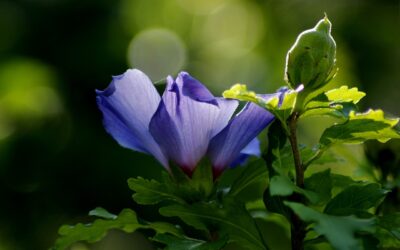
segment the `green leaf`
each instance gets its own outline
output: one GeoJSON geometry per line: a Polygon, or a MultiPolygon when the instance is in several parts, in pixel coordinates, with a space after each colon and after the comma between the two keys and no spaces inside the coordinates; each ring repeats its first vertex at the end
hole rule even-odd
{"type": "Polygon", "coordinates": [[[224,199],[223,204],[209,203],[201,202],[189,205],[180,205],[178,204],[160,208],[160,212],[163,216],[172,217],[178,217],[187,224],[197,229],[207,231],[211,228],[215,228],[221,236],[229,235],[229,242],[236,242],[243,247],[250,249],[265,249],[264,245],[256,226],[255,222],[243,205],[230,199],[224,199]]]}
{"type": "Polygon", "coordinates": [[[286,206],[284,204],[284,198],[280,196],[273,196],[271,195],[269,190],[266,190],[264,193],[263,200],[268,211],[272,213],[276,213],[280,214],[284,216],[289,220],[290,220],[290,214],[291,216],[290,209],[286,206]]]}
{"type": "Polygon", "coordinates": [[[357,106],[352,103],[342,103],[340,104],[333,104],[328,107],[319,107],[313,108],[306,110],[301,114],[300,118],[310,117],[321,116],[329,116],[340,119],[345,120],[348,118],[350,112],[353,111],[358,110],[357,106]]]}
{"type": "Polygon", "coordinates": [[[241,174],[233,183],[229,192],[229,195],[235,196],[237,195],[248,187],[255,183],[265,180],[267,180],[268,176],[267,167],[265,166],[265,162],[262,160],[257,160],[247,165],[241,174]]]}
{"type": "MultiPolygon", "coordinates": [[[[178,236],[182,235],[181,231],[173,225],[164,222],[144,223],[139,223],[136,213],[132,210],[128,209],[123,209],[119,215],[111,219],[98,219],[93,222],[94,223],[86,224],[79,223],[73,226],[67,225],[63,225],[59,230],[60,237],[56,240],[55,244],[52,249],[55,250],[60,250],[68,248],[73,243],[83,241],[91,243],[101,240],[107,233],[110,229],[118,229],[128,233],[133,232],[138,229],[152,229],[158,233],[169,233],[178,236]]],[[[93,215],[99,215],[102,217],[110,217],[111,214],[104,209],[98,208],[90,212],[93,215]]]]}
{"type": "Polygon", "coordinates": [[[290,202],[284,202],[289,207],[303,220],[307,222],[314,223],[312,227],[316,232],[326,237],[326,238],[334,248],[342,250],[352,250],[361,249],[360,242],[355,237],[355,233],[360,231],[372,233],[374,231],[375,219],[360,219],[353,216],[337,216],[324,214],[298,203],[290,202]]]}
{"type": "MultiPolygon", "coordinates": [[[[281,148],[275,148],[271,150],[274,157],[274,162],[273,160],[272,166],[276,172],[282,175],[288,175],[291,170],[294,174],[294,162],[291,145],[286,145],[281,148]]],[[[329,163],[335,163],[342,160],[329,152],[324,152],[318,159],[312,162],[312,164],[321,165],[329,163]]],[[[313,157],[317,152],[316,150],[310,148],[303,145],[299,145],[300,154],[305,163],[309,159],[313,157]]]]}
{"type": "Polygon", "coordinates": [[[180,203],[185,203],[185,201],[174,193],[174,191],[168,186],[155,180],[147,180],[141,177],[131,178],[128,181],[129,188],[136,192],[132,197],[138,204],[147,205],[156,204],[166,200],[168,200],[180,203]]]}
{"type": "MultiPolygon", "coordinates": [[[[272,196],[276,195],[287,196],[293,194],[293,192],[299,193],[304,195],[314,204],[320,204],[326,202],[330,197],[331,190],[332,186],[329,172],[324,173],[320,176],[316,176],[315,180],[311,179],[307,182],[307,185],[304,190],[298,187],[286,176],[290,176],[294,174],[294,161],[290,145],[286,145],[280,149],[278,148],[272,149],[272,153],[275,159],[272,164],[273,169],[281,176],[272,178],[270,184],[271,194],[272,196]],[[316,183],[322,177],[324,188],[314,187],[312,183],[316,183]]],[[[324,164],[338,161],[338,159],[331,154],[327,153],[312,163],[315,164],[324,164]]],[[[300,146],[300,153],[303,159],[310,159],[316,152],[305,146],[300,146]]]]}
{"type": "Polygon", "coordinates": [[[81,241],[86,241],[90,243],[95,242],[103,238],[106,234],[108,230],[113,229],[119,229],[129,233],[133,232],[141,226],[137,220],[136,214],[133,210],[125,209],[118,216],[118,217],[112,220],[105,220],[101,219],[95,220],[93,224],[85,224],[79,223],[74,226],[64,225],[59,230],[60,238],[58,238],[53,248],[54,250],[58,250],[65,249],[73,243],[81,241]]]}
{"type": "Polygon", "coordinates": [[[211,194],[213,190],[213,176],[211,163],[206,159],[203,159],[197,166],[193,174],[191,179],[187,182],[193,189],[195,191],[201,194],[201,196],[205,197],[209,197],[211,194]]]}
{"type": "Polygon", "coordinates": [[[89,213],[90,216],[95,216],[106,219],[116,219],[118,216],[109,212],[105,209],[100,207],[98,207],[93,210],[92,209],[89,213]]]}
{"type": "Polygon", "coordinates": [[[400,212],[396,212],[398,213],[389,214],[385,214],[381,216],[378,217],[378,222],[377,222],[379,227],[375,235],[380,241],[380,245],[381,249],[400,249],[400,212]]]}
{"type": "Polygon", "coordinates": [[[392,214],[388,214],[378,217],[378,225],[382,228],[386,229],[389,232],[396,238],[399,240],[400,240],[400,212],[392,214]]]}
{"type": "Polygon", "coordinates": [[[258,103],[258,97],[255,92],[247,90],[247,86],[244,84],[234,84],[229,90],[225,90],[222,95],[223,95],[224,98],[236,99],[242,101],[248,101],[256,103],[258,103]]]}
{"type": "Polygon", "coordinates": [[[318,194],[319,199],[317,203],[320,204],[324,204],[330,200],[331,198],[332,185],[332,181],[330,173],[330,169],[327,169],[327,170],[320,172],[315,173],[309,177],[305,179],[305,189],[308,190],[312,191],[318,194]]]}
{"type": "Polygon", "coordinates": [[[158,234],[152,238],[152,240],[165,244],[166,246],[165,250],[218,250],[223,248],[226,244],[228,239],[227,237],[219,238],[218,240],[209,242],[201,240],[191,238],[187,237],[179,237],[171,235],[165,234],[158,234]]]}
{"type": "MultiPolygon", "coordinates": [[[[278,174],[284,175],[283,170],[281,167],[280,155],[280,151],[285,145],[287,141],[287,136],[284,130],[279,121],[275,120],[271,125],[268,130],[268,143],[267,152],[264,158],[267,165],[269,177],[274,176],[278,174]]],[[[269,189],[265,190],[263,195],[263,199],[265,206],[269,212],[282,214],[284,216],[289,219],[290,217],[290,210],[283,203],[282,197],[278,196],[271,196],[269,189]]]]}
{"type": "Polygon", "coordinates": [[[400,240],[395,237],[389,232],[381,227],[378,227],[376,232],[375,235],[379,240],[379,245],[380,249],[400,249],[400,240]]]}
{"type": "Polygon", "coordinates": [[[223,97],[228,98],[235,99],[243,101],[249,101],[255,103],[264,108],[265,108],[275,115],[276,118],[281,121],[282,126],[284,126],[286,131],[289,131],[286,127],[286,121],[293,111],[295,107],[297,98],[298,92],[297,90],[287,90],[286,92],[282,92],[282,94],[277,93],[275,96],[271,97],[265,98],[261,95],[257,95],[255,92],[247,90],[247,86],[243,84],[236,84],[229,89],[223,92],[223,97]]]}
{"type": "Polygon", "coordinates": [[[286,122],[289,117],[292,113],[295,107],[297,98],[298,92],[294,90],[289,90],[283,93],[283,97],[276,96],[268,100],[263,100],[261,97],[261,101],[258,101],[272,113],[281,121],[282,125],[286,126],[286,122]]]}
{"type": "Polygon", "coordinates": [[[317,96],[313,98],[307,103],[305,107],[305,112],[301,116],[302,118],[312,116],[326,116],[326,115],[344,119],[348,117],[350,110],[355,110],[358,108],[355,106],[365,95],[365,93],[360,91],[356,88],[348,88],[348,86],[342,86],[339,88],[330,90],[317,96]]]}
{"type": "Polygon", "coordinates": [[[399,119],[386,119],[382,110],[370,110],[365,113],[355,113],[353,110],[349,115],[349,119],[345,123],[333,125],[324,131],[320,140],[320,144],[324,147],[326,147],[336,143],[361,143],[367,140],[374,139],[378,140],[381,142],[385,142],[393,138],[400,138],[400,134],[394,129],[395,125],[398,123],[399,119]]]}
{"type": "Polygon", "coordinates": [[[346,188],[351,185],[356,184],[360,184],[363,182],[353,180],[351,177],[343,175],[337,174],[332,174],[331,172],[331,177],[333,186],[336,187],[343,189],[346,188]]]}
{"type": "Polygon", "coordinates": [[[303,189],[295,185],[288,177],[284,176],[275,176],[271,178],[270,183],[270,192],[271,196],[289,196],[293,194],[294,193],[298,193],[304,195],[308,200],[314,204],[318,203],[321,200],[317,193],[312,191],[303,189]]]}
{"type": "Polygon", "coordinates": [[[352,102],[352,103],[356,104],[366,95],[364,92],[358,91],[358,88],[354,87],[349,89],[348,86],[343,85],[339,88],[330,90],[326,92],[325,91],[325,95],[329,101],[336,103],[352,102]]]}
{"type": "Polygon", "coordinates": [[[341,87],[327,91],[323,93],[318,95],[306,103],[305,108],[307,109],[320,108],[324,108],[331,107],[338,104],[349,103],[357,104],[366,94],[360,91],[355,87],[349,89],[348,86],[341,86],[341,87]]]}
{"type": "Polygon", "coordinates": [[[327,204],[325,208],[324,213],[334,215],[352,215],[350,214],[360,215],[360,216],[367,213],[367,209],[377,206],[383,199],[387,193],[387,191],[382,189],[379,184],[375,183],[364,185],[352,185],[345,189],[337,195],[327,204]]]}

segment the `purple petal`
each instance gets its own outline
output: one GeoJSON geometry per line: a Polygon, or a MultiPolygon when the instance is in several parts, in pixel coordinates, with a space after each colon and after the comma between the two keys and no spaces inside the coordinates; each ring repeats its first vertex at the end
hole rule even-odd
{"type": "Polygon", "coordinates": [[[238,115],[218,134],[212,139],[209,147],[208,154],[213,164],[214,173],[218,175],[238,157],[242,149],[247,145],[269,124],[273,121],[274,117],[271,113],[255,104],[249,102],[238,115]]]}
{"type": "Polygon", "coordinates": [[[177,82],[177,84],[181,86],[183,95],[187,96],[191,98],[196,101],[209,103],[218,106],[217,100],[215,98],[209,90],[202,84],[199,81],[192,77],[186,72],[181,72],[178,77],[177,82]]]}
{"type": "Polygon", "coordinates": [[[149,78],[141,71],[135,69],[128,70],[122,75],[113,77],[111,84],[103,91],[96,90],[97,96],[97,103],[99,108],[103,114],[103,121],[106,131],[122,146],[134,150],[151,154],[159,160],[164,166],[168,168],[168,163],[166,158],[160,148],[151,135],[148,129],[151,118],[157,109],[161,98],[157,92],[149,78]]]}
{"type": "Polygon", "coordinates": [[[245,154],[250,156],[250,155],[259,157],[261,156],[260,143],[260,142],[257,137],[255,138],[247,144],[247,146],[240,151],[241,154],[245,154]]]}
{"type": "Polygon", "coordinates": [[[163,100],[161,100],[158,108],[151,120],[149,127],[150,132],[153,137],[160,146],[168,159],[176,163],[187,172],[192,169],[181,159],[184,159],[185,155],[183,155],[181,136],[180,135],[174,121],[169,114],[167,110],[163,100]]]}
{"type": "MultiPolygon", "coordinates": [[[[165,109],[176,128],[178,138],[177,142],[179,144],[179,155],[177,151],[173,152],[166,148],[170,146],[157,140],[167,154],[169,159],[173,159],[177,165],[193,170],[201,159],[206,153],[211,138],[223,129],[228,123],[239,102],[232,100],[225,100],[221,98],[216,98],[211,95],[207,97],[206,92],[210,93],[203,85],[196,80],[192,78],[186,73],[181,73],[175,82],[170,76],[167,80],[167,87],[162,98],[165,104],[165,109]],[[188,83],[191,89],[197,91],[192,91],[190,96],[182,94],[188,83]],[[209,104],[214,101],[217,105],[209,104]]],[[[158,140],[162,140],[161,136],[158,140]]],[[[161,122],[161,119],[157,119],[161,122]]]]}
{"type": "Polygon", "coordinates": [[[249,157],[253,155],[254,156],[260,157],[261,155],[260,146],[260,142],[256,136],[245,148],[244,147],[241,151],[239,155],[230,165],[231,168],[235,167],[239,165],[244,165],[249,157]]]}

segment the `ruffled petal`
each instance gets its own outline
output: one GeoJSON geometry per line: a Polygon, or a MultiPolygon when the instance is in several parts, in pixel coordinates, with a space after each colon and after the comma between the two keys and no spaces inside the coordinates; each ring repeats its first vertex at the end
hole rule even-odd
{"type": "Polygon", "coordinates": [[[167,78],[167,87],[162,98],[165,104],[166,111],[169,114],[175,125],[178,133],[181,153],[178,159],[169,152],[168,155],[169,159],[173,159],[177,165],[187,167],[193,170],[201,159],[206,153],[211,138],[225,127],[228,123],[239,102],[232,100],[225,100],[221,98],[216,98],[199,82],[186,73],[180,73],[175,81],[170,77],[167,78]]]}
{"type": "Polygon", "coordinates": [[[242,149],[247,145],[269,124],[273,121],[274,117],[271,113],[255,104],[249,102],[238,115],[218,134],[212,139],[209,147],[208,154],[213,164],[214,174],[218,175],[238,157],[242,149]]]}
{"type": "Polygon", "coordinates": [[[149,78],[142,72],[136,69],[128,70],[122,75],[113,77],[113,80],[107,88],[103,91],[96,90],[97,96],[96,98],[99,109],[103,112],[103,121],[106,131],[122,146],[134,150],[151,154],[161,162],[161,164],[168,168],[168,162],[160,148],[151,135],[148,128],[151,119],[158,107],[161,99],[155,88],[149,78]]]}

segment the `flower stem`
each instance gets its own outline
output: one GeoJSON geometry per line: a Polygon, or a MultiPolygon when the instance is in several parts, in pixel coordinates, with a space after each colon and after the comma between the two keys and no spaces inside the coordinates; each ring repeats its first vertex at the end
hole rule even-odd
{"type": "Polygon", "coordinates": [[[302,164],[300,153],[297,141],[297,125],[298,113],[296,112],[294,113],[293,113],[289,119],[289,129],[290,133],[289,135],[289,139],[291,146],[294,159],[295,168],[296,176],[296,185],[301,188],[305,187],[304,186],[304,170],[302,164]]]}
{"type": "MultiPolygon", "coordinates": [[[[297,121],[299,116],[299,112],[294,112],[289,119],[288,124],[289,129],[290,133],[289,135],[289,139],[291,146],[294,160],[296,176],[296,185],[301,188],[305,187],[304,186],[304,170],[297,141],[297,121]]],[[[295,213],[291,213],[291,242],[293,250],[303,250],[304,248],[303,242],[306,234],[305,225],[295,213]]],[[[298,195],[293,195],[292,198],[293,201],[302,203],[303,201],[302,197],[298,195]]]]}

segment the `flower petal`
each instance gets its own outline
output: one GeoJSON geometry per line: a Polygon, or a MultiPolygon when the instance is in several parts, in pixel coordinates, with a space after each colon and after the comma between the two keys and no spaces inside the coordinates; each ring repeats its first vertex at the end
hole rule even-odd
{"type": "Polygon", "coordinates": [[[244,148],[241,150],[239,155],[230,165],[230,167],[234,168],[236,166],[245,164],[248,158],[253,155],[254,156],[261,157],[260,142],[256,136],[245,148],[244,148]]]}
{"type": "Polygon", "coordinates": [[[152,118],[150,122],[149,129],[151,134],[155,140],[160,146],[167,158],[172,161],[179,164],[179,166],[185,170],[185,172],[190,171],[190,167],[182,163],[181,159],[185,157],[183,154],[182,147],[183,146],[180,135],[174,121],[169,114],[167,110],[163,100],[161,100],[157,110],[152,118]]]}
{"type": "Polygon", "coordinates": [[[218,104],[211,92],[202,84],[199,81],[192,77],[186,72],[181,72],[178,77],[181,81],[177,80],[178,84],[182,85],[181,86],[182,91],[183,95],[187,96],[191,98],[196,101],[209,103],[218,106],[218,104]]]}
{"type": "Polygon", "coordinates": [[[209,147],[208,154],[213,164],[214,173],[218,175],[238,157],[242,149],[247,145],[269,124],[273,121],[274,117],[271,113],[255,104],[249,102],[238,115],[218,134],[212,139],[209,147]]]}
{"type": "Polygon", "coordinates": [[[122,75],[113,77],[111,84],[103,91],[96,90],[97,96],[97,103],[99,108],[103,114],[103,121],[106,131],[122,146],[134,150],[151,154],[155,157],[166,167],[168,167],[168,163],[166,158],[160,148],[151,135],[148,129],[151,118],[157,109],[161,98],[149,78],[141,71],[135,69],[128,70],[122,75]]]}
{"type": "Polygon", "coordinates": [[[175,124],[178,133],[181,153],[178,159],[168,152],[168,157],[174,160],[177,165],[187,167],[193,170],[201,159],[206,153],[211,138],[225,127],[228,123],[239,102],[232,100],[225,100],[221,98],[216,98],[199,82],[186,73],[180,73],[175,81],[169,76],[167,80],[167,87],[162,98],[165,104],[166,110],[175,124]]]}

